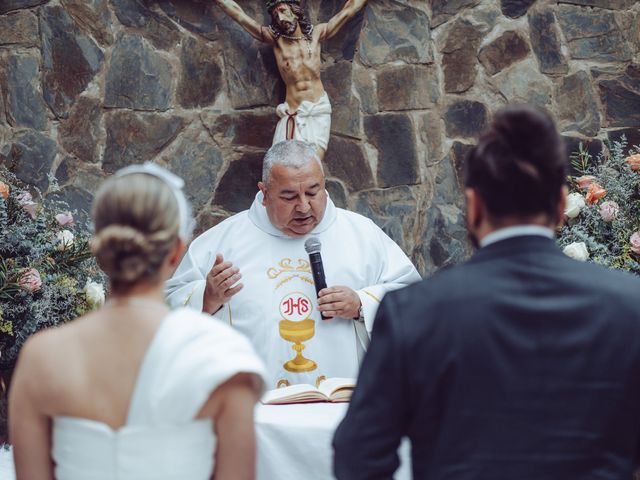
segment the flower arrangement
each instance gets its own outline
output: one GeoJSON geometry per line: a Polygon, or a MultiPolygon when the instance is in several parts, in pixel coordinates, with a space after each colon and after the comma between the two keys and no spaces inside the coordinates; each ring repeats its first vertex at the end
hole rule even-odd
{"type": "MultiPolygon", "coordinates": [[[[39,192],[24,185],[6,169],[0,169],[0,399],[1,401],[21,347],[29,336],[42,329],[55,326],[74,319],[104,302],[103,275],[99,270],[88,246],[89,236],[87,226],[75,220],[67,205],[63,202],[49,200],[43,201],[39,192]]],[[[0,445],[3,437],[4,419],[0,417],[0,445]]],[[[55,191],[57,185],[52,177],[52,187],[49,192],[55,191]]]]}
{"type": "Polygon", "coordinates": [[[565,211],[566,222],[559,232],[558,242],[566,254],[573,258],[584,261],[588,260],[613,268],[629,271],[640,274],[640,148],[634,147],[625,155],[627,145],[624,136],[621,141],[608,145],[609,155],[607,159],[602,153],[596,160],[580,146],[579,150],[572,158],[573,169],[579,174],[569,178],[570,190],[565,211]]]}

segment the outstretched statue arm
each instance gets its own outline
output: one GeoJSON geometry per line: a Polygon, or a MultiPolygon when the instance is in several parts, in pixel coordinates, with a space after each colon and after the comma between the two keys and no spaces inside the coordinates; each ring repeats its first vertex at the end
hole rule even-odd
{"type": "Polygon", "coordinates": [[[364,7],[368,0],[347,0],[342,9],[326,23],[318,25],[317,28],[320,34],[320,41],[328,40],[337,34],[340,29],[364,7]]]}
{"type": "Polygon", "coordinates": [[[214,0],[214,2],[232,19],[247,31],[251,36],[260,41],[268,43],[273,43],[273,37],[267,28],[261,25],[256,21],[245,13],[243,9],[233,0],[214,0]]]}

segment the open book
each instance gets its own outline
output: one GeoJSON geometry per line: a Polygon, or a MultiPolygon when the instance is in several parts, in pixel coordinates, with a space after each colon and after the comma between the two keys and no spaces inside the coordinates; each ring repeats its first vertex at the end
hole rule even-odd
{"type": "Polygon", "coordinates": [[[356,382],[354,378],[329,378],[322,381],[318,387],[307,384],[301,384],[283,387],[266,392],[260,401],[264,404],[285,404],[319,402],[349,402],[356,382]]]}

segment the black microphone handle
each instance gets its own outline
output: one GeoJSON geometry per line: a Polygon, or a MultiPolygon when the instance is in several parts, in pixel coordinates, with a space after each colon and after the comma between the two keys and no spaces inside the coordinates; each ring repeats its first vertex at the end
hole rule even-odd
{"type": "MultiPolygon", "coordinates": [[[[310,253],[309,256],[313,278],[317,296],[321,290],[327,287],[325,277],[321,256],[319,252],[315,253],[310,253]]],[[[323,320],[329,319],[321,313],[321,316],[323,320]]]]}

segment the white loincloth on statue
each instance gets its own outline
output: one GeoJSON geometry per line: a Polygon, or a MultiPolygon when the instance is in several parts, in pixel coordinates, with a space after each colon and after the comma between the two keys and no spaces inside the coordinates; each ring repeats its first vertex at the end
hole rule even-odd
{"type": "Polygon", "coordinates": [[[332,110],[329,98],[325,92],[317,102],[303,101],[298,108],[294,116],[290,116],[291,111],[287,102],[278,105],[276,112],[280,119],[277,125],[273,139],[273,144],[286,140],[291,138],[304,141],[322,149],[326,151],[329,141],[331,125],[331,116],[332,110]],[[294,123],[293,133],[293,137],[287,137],[287,122],[294,123]]]}

